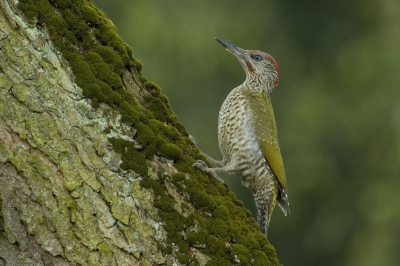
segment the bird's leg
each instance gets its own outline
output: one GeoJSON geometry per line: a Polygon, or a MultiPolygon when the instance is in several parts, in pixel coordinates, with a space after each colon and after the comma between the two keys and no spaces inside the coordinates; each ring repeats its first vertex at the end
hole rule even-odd
{"type": "MultiPolygon", "coordinates": [[[[206,158],[213,166],[220,167],[224,167],[225,165],[224,161],[219,161],[214,159],[208,155],[201,151],[201,154],[206,157],[206,158]]],[[[197,143],[195,139],[192,135],[189,135],[189,137],[197,147],[197,143]]]]}
{"type": "Polygon", "coordinates": [[[208,161],[215,167],[221,168],[225,166],[227,164],[223,161],[219,161],[214,159],[208,155],[203,152],[201,152],[203,156],[205,156],[208,161]]]}
{"type": "MultiPolygon", "coordinates": [[[[223,161],[220,161],[216,160],[203,152],[200,153],[210,162],[213,167],[218,167],[216,168],[209,168],[205,162],[201,160],[197,160],[192,166],[198,168],[204,172],[209,173],[217,180],[221,183],[223,184],[225,183],[216,173],[216,169],[222,169],[227,164],[223,161]]],[[[192,135],[189,135],[189,137],[197,146],[197,143],[195,139],[192,135]]]]}
{"type": "Polygon", "coordinates": [[[237,171],[232,162],[227,163],[227,164],[223,161],[216,161],[217,163],[220,167],[209,168],[205,162],[201,160],[197,160],[192,166],[198,168],[204,172],[211,174],[213,177],[221,183],[224,184],[225,182],[215,173],[218,172],[223,172],[232,173],[237,172],[237,171]]]}
{"type": "Polygon", "coordinates": [[[196,160],[196,162],[191,166],[198,168],[202,171],[206,173],[207,173],[211,174],[214,178],[222,184],[226,183],[216,174],[215,168],[209,168],[205,162],[201,160],[196,160]]]}

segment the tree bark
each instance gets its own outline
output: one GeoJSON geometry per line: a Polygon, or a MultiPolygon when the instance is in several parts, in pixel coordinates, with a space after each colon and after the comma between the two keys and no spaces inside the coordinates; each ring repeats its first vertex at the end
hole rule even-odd
{"type": "Polygon", "coordinates": [[[114,26],[95,6],[85,0],[65,1],[22,1],[0,0],[0,265],[227,265],[280,265],[274,249],[260,231],[251,215],[227,188],[190,165],[201,156],[170,108],[166,97],[160,93],[158,86],[146,80],[140,73],[141,63],[133,57],[131,49],[121,41],[114,26]]]}

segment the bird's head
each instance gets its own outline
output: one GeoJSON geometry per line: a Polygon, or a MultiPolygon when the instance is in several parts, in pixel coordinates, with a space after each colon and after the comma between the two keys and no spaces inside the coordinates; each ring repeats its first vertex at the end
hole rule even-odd
{"type": "Polygon", "coordinates": [[[268,93],[271,93],[277,86],[279,82],[279,68],[278,64],[274,58],[270,55],[264,52],[257,50],[245,50],[235,45],[221,39],[217,38],[215,39],[225,47],[227,51],[228,51],[236,57],[241,64],[243,68],[246,73],[246,82],[253,83],[256,85],[260,85],[267,89],[268,93]]]}

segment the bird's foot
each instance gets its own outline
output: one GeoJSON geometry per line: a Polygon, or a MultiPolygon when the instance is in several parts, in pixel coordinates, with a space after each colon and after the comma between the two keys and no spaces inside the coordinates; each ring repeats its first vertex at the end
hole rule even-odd
{"type": "Polygon", "coordinates": [[[192,167],[194,167],[198,168],[204,172],[207,172],[208,173],[210,168],[207,165],[204,161],[200,160],[196,160],[194,164],[192,164],[192,167]]]}
{"type": "Polygon", "coordinates": [[[196,162],[191,166],[194,167],[195,167],[206,173],[207,173],[211,174],[214,178],[222,184],[225,184],[225,182],[217,175],[215,170],[213,169],[215,168],[209,168],[205,162],[201,160],[196,160],[196,162]]]}

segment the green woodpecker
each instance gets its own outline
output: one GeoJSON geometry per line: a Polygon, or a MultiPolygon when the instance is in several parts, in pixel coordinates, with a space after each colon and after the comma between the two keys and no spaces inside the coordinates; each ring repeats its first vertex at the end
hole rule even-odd
{"type": "Polygon", "coordinates": [[[221,182],[223,182],[215,173],[221,171],[241,175],[242,183],[252,191],[258,212],[257,219],[263,233],[267,236],[268,226],[272,212],[277,202],[285,216],[290,212],[287,191],[287,186],[283,162],[278,142],[276,123],[270,97],[279,82],[279,66],[272,56],[264,52],[256,50],[245,50],[223,40],[216,38],[240,63],[246,73],[246,79],[244,83],[231,91],[223,103],[219,113],[218,130],[219,147],[223,157],[223,161],[218,161],[204,154],[214,168],[209,168],[203,161],[199,160],[193,165],[206,172],[210,173],[221,182]]]}

